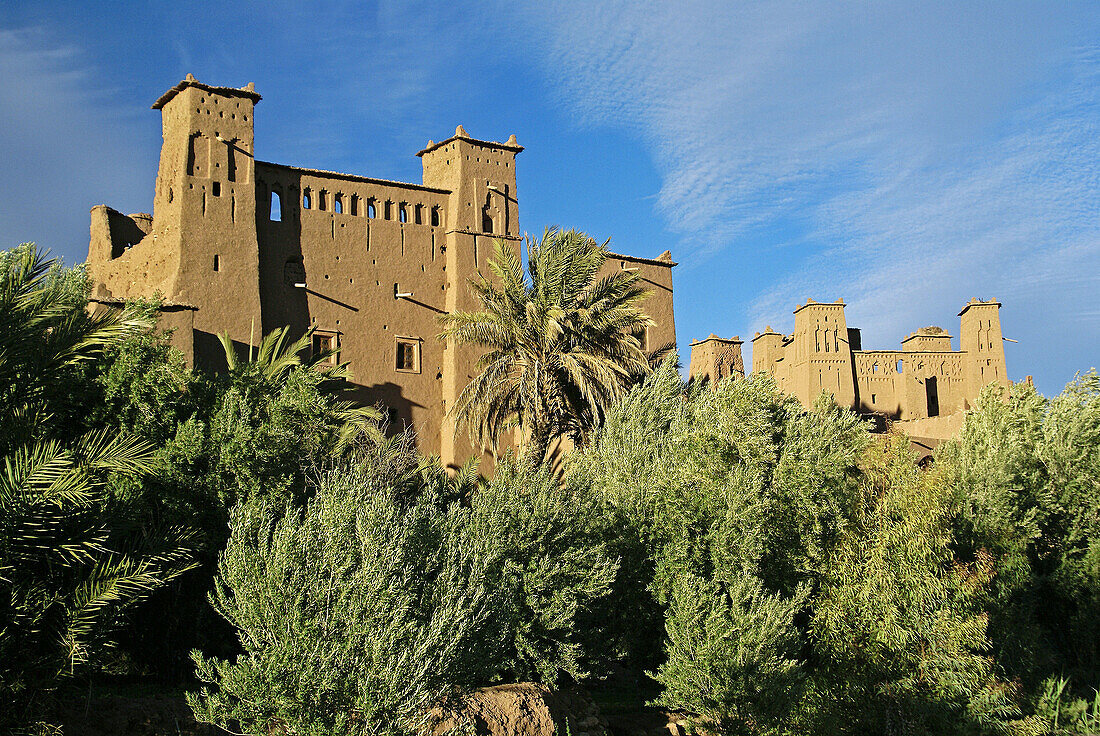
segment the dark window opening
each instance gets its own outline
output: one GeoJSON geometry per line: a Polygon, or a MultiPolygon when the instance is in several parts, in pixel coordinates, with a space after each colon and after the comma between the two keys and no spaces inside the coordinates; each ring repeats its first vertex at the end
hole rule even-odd
{"type": "Polygon", "coordinates": [[[395,367],[397,371],[419,372],[418,360],[419,358],[418,342],[411,340],[404,340],[398,339],[396,345],[396,358],[395,367]]]}
{"type": "Polygon", "coordinates": [[[318,210],[324,211],[327,205],[326,200],[327,191],[321,189],[318,193],[318,210]]]}
{"type": "Polygon", "coordinates": [[[216,197],[220,197],[221,191],[220,182],[212,182],[212,195],[216,197]]]}
{"type": "Polygon", "coordinates": [[[483,232],[491,234],[493,233],[493,220],[491,216],[487,211],[483,211],[483,217],[482,228],[483,232]]]}
{"type": "Polygon", "coordinates": [[[387,200],[384,204],[383,218],[387,220],[392,219],[392,202],[387,200]]]}
{"type": "Polygon", "coordinates": [[[896,364],[896,370],[898,374],[903,373],[903,360],[899,359],[896,364]]]}
{"type": "Polygon", "coordinates": [[[352,195],[350,199],[350,216],[358,216],[358,212],[359,198],[357,195],[352,195]]]}
{"type": "Polygon", "coordinates": [[[236,150],[234,144],[231,142],[227,144],[228,148],[227,173],[227,180],[230,182],[235,182],[237,165],[236,158],[236,150]]]}
{"type": "Polygon", "coordinates": [[[414,209],[414,220],[415,224],[423,224],[423,206],[418,204],[414,209]]]}
{"type": "Polygon", "coordinates": [[[935,417],[939,416],[938,392],[937,377],[929,377],[925,380],[928,415],[930,417],[935,417]]]}
{"type": "Polygon", "coordinates": [[[441,215],[439,207],[433,207],[431,211],[431,226],[436,227],[440,225],[441,215]]]}
{"type": "Polygon", "coordinates": [[[398,218],[401,223],[408,223],[408,213],[406,205],[403,203],[398,206],[398,218]]]}
{"type": "Polygon", "coordinates": [[[338,214],[343,214],[343,204],[341,194],[334,195],[333,208],[334,212],[338,214]]]}
{"type": "Polygon", "coordinates": [[[311,209],[311,194],[308,189],[303,192],[303,196],[302,205],[303,209],[311,209]]]}
{"type": "Polygon", "coordinates": [[[220,269],[220,256],[217,254],[215,254],[213,260],[213,271],[218,272],[220,269]]]}
{"type": "Polygon", "coordinates": [[[282,220],[281,198],[278,192],[272,189],[270,200],[269,215],[269,220],[278,222],[282,220]]]}
{"type": "Polygon", "coordinates": [[[367,208],[367,217],[372,219],[376,218],[376,209],[375,204],[373,200],[368,201],[367,208]]]}

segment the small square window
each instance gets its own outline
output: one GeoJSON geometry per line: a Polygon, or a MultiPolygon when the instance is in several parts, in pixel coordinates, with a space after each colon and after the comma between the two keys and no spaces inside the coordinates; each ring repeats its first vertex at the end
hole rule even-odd
{"type": "Polygon", "coordinates": [[[313,334],[312,339],[312,356],[316,358],[327,353],[329,354],[322,362],[326,364],[334,365],[338,363],[338,351],[339,347],[338,334],[334,332],[322,332],[318,331],[313,334]]]}
{"type": "Polygon", "coordinates": [[[412,338],[396,338],[395,369],[400,372],[421,373],[420,348],[420,340],[412,338]]]}

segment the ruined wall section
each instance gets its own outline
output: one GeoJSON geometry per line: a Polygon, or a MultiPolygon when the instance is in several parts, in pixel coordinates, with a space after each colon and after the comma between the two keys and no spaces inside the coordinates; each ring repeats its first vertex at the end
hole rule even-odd
{"type": "MultiPolygon", "coordinates": [[[[224,330],[238,343],[247,344],[260,317],[253,163],[253,111],[260,98],[251,87],[236,89],[200,84],[190,76],[160,97],[152,108],[161,110],[163,142],[154,195],[154,211],[144,238],[135,243],[125,242],[128,226],[106,208],[93,209],[88,263],[96,295],[123,299],[159,295],[169,302],[202,305],[194,316],[195,354],[187,357],[206,364],[217,364],[221,349],[214,335],[224,330]]],[[[129,218],[141,230],[140,218],[129,218]]]]}
{"type": "Polygon", "coordinates": [[[260,246],[260,276],[264,331],[291,324],[295,336],[314,326],[320,339],[335,341],[340,360],[349,362],[357,400],[387,407],[391,429],[415,426],[421,451],[438,454],[442,411],[443,346],[436,338],[440,328],[437,317],[445,310],[448,290],[446,240],[442,224],[449,193],[443,190],[260,162],[257,166],[257,228],[260,246]],[[397,355],[404,345],[412,345],[412,355],[397,355]],[[408,368],[400,361],[411,359],[408,368]]]}

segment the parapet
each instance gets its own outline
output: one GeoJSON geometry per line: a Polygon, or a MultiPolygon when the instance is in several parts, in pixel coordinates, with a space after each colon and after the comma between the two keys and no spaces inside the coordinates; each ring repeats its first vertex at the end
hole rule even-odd
{"type": "Polygon", "coordinates": [[[259,102],[262,98],[255,90],[255,84],[250,82],[243,88],[222,87],[207,85],[197,81],[193,75],[188,73],[186,78],[160,96],[152,105],[152,109],[157,110],[162,108],[178,94],[190,86],[208,92],[228,96],[242,97],[250,99],[255,103],[259,102]]]}
{"type": "Polygon", "coordinates": [[[994,306],[998,308],[1002,305],[995,299],[991,299],[987,301],[984,301],[977,298],[972,298],[963,308],[958,315],[961,317],[972,307],[985,306],[994,306]]]}
{"type": "Polygon", "coordinates": [[[831,307],[838,306],[843,308],[845,306],[843,298],[841,298],[834,302],[818,302],[811,298],[808,298],[806,304],[796,304],[794,312],[796,314],[803,309],[813,306],[818,307],[831,307]]]}
{"type": "Polygon", "coordinates": [[[418,157],[422,157],[426,154],[455,140],[461,140],[481,146],[502,148],[503,149],[518,153],[524,150],[523,146],[519,145],[515,134],[510,135],[506,142],[502,142],[488,141],[476,139],[469,136],[463,126],[459,125],[456,129],[455,134],[451,137],[437,143],[429,139],[427,146],[416,154],[418,157]]]}

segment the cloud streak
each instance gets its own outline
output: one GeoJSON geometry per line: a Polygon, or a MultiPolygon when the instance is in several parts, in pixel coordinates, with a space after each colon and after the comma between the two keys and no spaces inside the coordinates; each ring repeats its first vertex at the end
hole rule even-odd
{"type": "Polygon", "coordinates": [[[741,288],[743,328],[785,322],[798,299],[846,297],[850,322],[864,327],[870,344],[892,345],[924,319],[942,319],[971,296],[996,296],[1006,303],[1009,326],[1041,353],[1067,349],[1083,368],[1097,356],[1051,343],[1067,336],[1051,325],[1071,325],[1094,344],[1100,336],[1097,312],[1081,308],[1100,288],[1100,46],[1095,45],[1100,18],[1093,6],[1062,6],[1057,14],[1035,4],[843,4],[690,2],[674,6],[618,4],[583,10],[551,4],[533,22],[550,29],[540,51],[561,99],[584,125],[622,127],[643,140],[663,177],[656,207],[680,241],[678,255],[690,269],[719,259],[750,270],[760,262],[737,252],[746,243],[765,243],[766,254],[782,262],[779,278],[741,288]]]}

